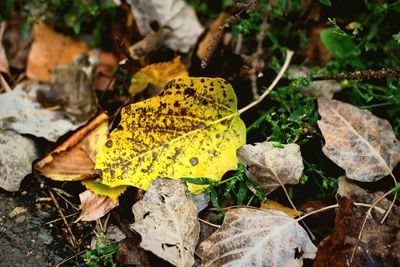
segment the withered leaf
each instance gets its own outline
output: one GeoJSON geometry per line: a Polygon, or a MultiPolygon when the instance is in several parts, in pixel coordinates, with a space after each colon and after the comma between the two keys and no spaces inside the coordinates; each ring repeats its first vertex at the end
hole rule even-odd
{"type": "Polygon", "coordinates": [[[88,190],[87,190],[80,194],[79,193],[79,197],[81,202],[80,209],[81,207],[81,213],[79,217],[76,221],[93,221],[103,216],[118,205],[117,202],[113,201],[110,197],[98,195],[88,190]]]}
{"type": "Polygon", "coordinates": [[[318,100],[318,109],[322,119],[318,121],[318,125],[325,139],[325,145],[323,149],[324,154],[342,168],[344,169],[348,178],[359,181],[368,182],[379,180],[390,173],[400,160],[400,144],[396,138],[390,123],[386,120],[378,118],[368,111],[359,109],[349,104],[321,97],[318,100]]]}
{"type": "Polygon", "coordinates": [[[261,143],[257,143],[254,145],[243,145],[237,152],[238,161],[250,167],[246,170],[246,174],[257,182],[264,191],[268,194],[275,190],[277,187],[281,186],[280,181],[284,184],[297,184],[302,174],[304,168],[300,151],[300,147],[296,144],[288,144],[281,148],[275,147],[272,142],[266,142],[261,143]]]}
{"type": "Polygon", "coordinates": [[[202,259],[203,266],[289,266],[302,266],[304,257],[312,259],[315,257],[316,249],[303,228],[292,218],[282,211],[274,210],[259,210],[247,208],[239,208],[227,211],[224,221],[220,229],[213,233],[209,238],[202,242],[196,252],[202,259]]]}
{"type": "Polygon", "coordinates": [[[18,191],[21,183],[25,176],[32,172],[32,161],[38,157],[38,153],[34,141],[27,137],[22,136],[15,132],[10,130],[0,130],[0,187],[8,191],[18,191]]]}
{"type": "Polygon", "coordinates": [[[152,252],[167,261],[176,266],[192,266],[194,263],[194,251],[198,241],[200,229],[200,225],[197,219],[198,208],[195,202],[186,196],[186,187],[180,180],[164,179],[155,179],[150,185],[142,200],[139,201],[132,207],[135,218],[135,223],[131,225],[131,228],[138,232],[142,238],[141,247],[152,252]]]}
{"type": "MultiPolygon", "coordinates": [[[[343,197],[349,198],[353,202],[363,203],[372,205],[377,199],[385,193],[380,191],[374,192],[368,192],[356,184],[351,180],[346,178],[345,176],[338,177],[338,187],[337,194],[343,197]]],[[[377,221],[381,221],[385,216],[386,212],[391,206],[392,201],[386,198],[385,198],[380,201],[372,211],[372,214],[377,221]]],[[[394,205],[391,210],[385,221],[386,225],[398,227],[400,222],[399,218],[400,214],[400,208],[398,205],[394,205]]]]}
{"type": "Polygon", "coordinates": [[[203,28],[199,22],[193,7],[188,4],[183,0],[129,0],[128,2],[131,6],[132,12],[135,18],[136,23],[142,35],[146,35],[154,31],[151,27],[156,21],[159,27],[168,31],[169,33],[164,39],[164,45],[174,50],[177,50],[183,53],[187,53],[190,49],[197,41],[198,36],[202,33],[203,28]]]}
{"type": "MultiPolygon", "coordinates": [[[[28,78],[41,81],[49,81],[55,68],[59,65],[64,65],[68,64],[79,54],[83,52],[88,52],[92,49],[85,43],[74,40],[70,37],[57,32],[49,26],[42,22],[34,25],[33,30],[33,37],[34,41],[28,57],[27,70],[27,74],[28,78]]],[[[100,60],[98,70],[105,73],[112,73],[112,68],[119,64],[113,54],[105,52],[100,52],[100,60]]]]}
{"type": "Polygon", "coordinates": [[[64,110],[67,117],[74,122],[85,122],[95,114],[97,110],[97,98],[93,86],[95,72],[99,59],[99,50],[94,50],[89,54],[84,53],[80,54],[67,65],[60,65],[56,67],[49,82],[50,86],[47,90],[40,90],[38,93],[38,100],[42,105],[47,106],[61,105],[64,110]]]}
{"type": "MultiPolygon", "coordinates": [[[[339,207],[335,221],[335,228],[332,234],[323,240],[319,246],[316,259],[314,266],[316,267],[329,265],[335,267],[349,266],[352,253],[357,241],[361,227],[365,218],[366,207],[355,207],[349,199],[339,197],[339,207]]],[[[400,255],[399,251],[400,243],[399,227],[391,227],[378,223],[370,216],[367,221],[360,240],[357,244],[355,255],[351,266],[400,266],[400,255]]]]}
{"type": "Polygon", "coordinates": [[[95,158],[97,153],[106,141],[108,132],[108,116],[103,113],[98,116],[84,127],[72,135],[72,136],[41,160],[35,164],[35,169],[42,175],[55,180],[69,181],[80,180],[96,176],[95,167],[95,158]]]}
{"type": "Polygon", "coordinates": [[[61,136],[72,130],[74,130],[83,124],[81,123],[74,123],[65,118],[64,111],[53,107],[45,108],[37,101],[37,97],[38,89],[42,86],[37,83],[32,81],[26,81],[19,84],[10,92],[0,94],[0,126],[8,129],[12,129],[22,134],[30,134],[38,137],[42,137],[50,141],[55,142],[61,136]]]}

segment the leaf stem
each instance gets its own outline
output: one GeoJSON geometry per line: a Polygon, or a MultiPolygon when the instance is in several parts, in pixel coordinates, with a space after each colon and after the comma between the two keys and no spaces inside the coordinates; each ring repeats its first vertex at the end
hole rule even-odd
{"type": "Polygon", "coordinates": [[[284,74],[289,65],[290,62],[293,55],[293,51],[289,50],[286,53],[286,58],[284,63],[281,69],[278,74],[274,80],[264,93],[259,98],[243,108],[238,111],[239,116],[240,115],[246,111],[250,109],[260,103],[275,87],[284,74]]]}

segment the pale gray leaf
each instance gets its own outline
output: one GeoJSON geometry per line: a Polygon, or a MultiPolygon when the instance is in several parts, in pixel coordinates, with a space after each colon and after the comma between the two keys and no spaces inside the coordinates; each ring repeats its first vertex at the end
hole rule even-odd
{"type": "Polygon", "coordinates": [[[200,225],[197,218],[198,211],[197,204],[192,200],[186,196],[186,188],[183,182],[179,180],[165,179],[157,179],[152,181],[149,188],[142,199],[133,206],[133,211],[135,218],[135,223],[131,225],[131,228],[138,232],[142,238],[141,247],[152,252],[167,261],[176,266],[192,266],[194,263],[194,251],[198,241],[200,229],[200,225]]]}
{"type": "Polygon", "coordinates": [[[400,143],[396,138],[390,123],[386,120],[377,117],[367,110],[361,110],[349,104],[321,97],[318,100],[318,109],[322,119],[318,121],[318,125],[325,139],[325,144],[323,148],[324,154],[339,166],[344,169],[348,178],[359,181],[368,182],[379,180],[390,173],[400,160],[400,143]]]}
{"type": "Polygon", "coordinates": [[[300,147],[296,144],[291,144],[283,145],[283,148],[274,147],[273,143],[266,141],[262,143],[257,143],[254,145],[245,145],[240,148],[237,153],[238,161],[250,167],[246,171],[246,175],[254,179],[267,194],[269,194],[282,184],[278,182],[280,181],[284,184],[297,184],[302,174],[304,167],[300,151],[300,147]]]}
{"type": "Polygon", "coordinates": [[[259,210],[247,208],[240,208],[228,210],[221,228],[200,244],[197,253],[202,259],[202,266],[274,266],[291,267],[302,266],[304,258],[314,259],[317,249],[307,235],[306,231],[292,218],[282,211],[274,210],[259,210]],[[304,252],[300,257],[300,252],[304,252]]]}
{"type": "Polygon", "coordinates": [[[18,191],[21,183],[25,176],[32,172],[32,162],[39,157],[34,141],[27,137],[22,136],[15,132],[10,130],[0,130],[0,187],[8,191],[18,191]]]}

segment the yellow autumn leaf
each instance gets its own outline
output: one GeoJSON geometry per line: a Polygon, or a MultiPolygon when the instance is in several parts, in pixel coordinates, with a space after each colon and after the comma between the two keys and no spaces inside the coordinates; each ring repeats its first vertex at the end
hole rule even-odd
{"type": "MultiPolygon", "coordinates": [[[[237,100],[233,89],[228,82],[220,78],[178,78],[169,82],[158,96],[125,107],[122,111],[121,123],[110,135],[108,140],[97,155],[95,168],[101,173],[103,183],[110,186],[131,185],[146,190],[153,179],[160,178],[169,178],[178,179],[184,177],[198,178],[203,177],[220,180],[224,173],[229,170],[235,169],[237,165],[236,150],[245,143],[246,135],[246,128],[237,111],[237,100]]],[[[191,189],[195,189],[196,185],[190,185],[191,189]]]]}
{"type": "Polygon", "coordinates": [[[301,211],[297,211],[291,208],[285,206],[277,202],[270,200],[266,201],[268,202],[261,203],[260,209],[271,210],[279,210],[286,213],[288,215],[293,218],[295,218],[302,215],[303,214],[301,211]]]}
{"type": "Polygon", "coordinates": [[[98,195],[101,195],[110,197],[114,202],[118,203],[118,198],[127,188],[127,186],[124,186],[110,187],[101,183],[97,182],[96,181],[92,179],[93,180],[88,180],[80,182],[87,188],[87,189],[98,195]]]}
{"type": "Polygon", "coordinates": [[[177,56],[174,60],[166,62],[152,64],[144,67],[132,77],[131,81],[131,85],[128,91],[132,94],[141,93],[150,83],[154,86],[160,91],[164,88],[165,84],[172,79],[179,77],[188,77],[188,73],[185,66],[181,63],[180,56],[177,56]]]}

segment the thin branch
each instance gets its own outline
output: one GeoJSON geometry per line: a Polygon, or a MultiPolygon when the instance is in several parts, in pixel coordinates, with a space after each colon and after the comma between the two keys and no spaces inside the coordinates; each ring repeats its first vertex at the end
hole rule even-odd
{"type": "Polygon", "coordinates": [[[284,74],[289,65],[290,62],[293,55],[293,51],[288,50],[286,54],[286,58],[284,63],[281,69],[278,74],[274,80],[264,93],[260,96],[260,98],[254,101],[248,105],[238,111],[239,115],[250,109],[260,103],[275,87],[284,74]]]}
{"type": "Polygon", "coordinates": [[[334,75],[326,75],[314,77],[312,80],[314,81],[329,80],[346,80],[344,79],[353,80],[364,80],[377,79],[381,79],[389,77],[400,77],[400,69],[382,69],[378,70],[370,70],[358,71],[346,73],[342,73],[334,75]]]}

